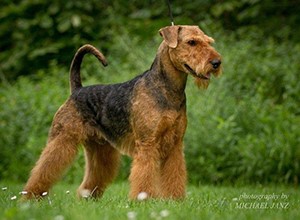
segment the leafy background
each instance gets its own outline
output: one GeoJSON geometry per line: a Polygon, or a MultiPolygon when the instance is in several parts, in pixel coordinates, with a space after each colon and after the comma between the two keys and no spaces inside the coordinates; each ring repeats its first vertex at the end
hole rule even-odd
{"type": "MultiPolygon", "coordinates": [[[[172,7],[176,24],[190,24],[197,25],[216,40],[215,48],[223,55],[223,75],[218,79],[213,79],[207,91],[198,90],[190,79],[186,89],[188,100],[188,127],[185,137],[185,152],[190,181],[195,184],[246,183],[260,184],[271,183],[282,183],[298,185],[300,174],[300,129],[299,106],[300,82],[299,78],[300,36],[300,1],[291,1],[227,0],[201,1],[173,0],[172,7]]],[[[101,49],[108,59],[110,65],[104,69],[94,57],[86,57],[83,64],[82,74],[85,85],[100,83],[113,83],[126,81],[149,68],[155,56],[156,49],[161,41],[158,30],[162,27],[170,24],[165,1],[132,1],[116,0],[104,1],[88,0],[82,1],[2,0],[0,13],[0,180],[24,182],[46,142],[48,132],[54,113],[69,95],[68,71],[71,60],[78,47],[88,42],[101,49]]],[[[67,182],[80,182],[83,176],[84,158],[81,150],[78,158],[62,179],[67,182]]],[[[130,167],[130,158],[123,157],[119,180],[127,179],[130,167]]]]}

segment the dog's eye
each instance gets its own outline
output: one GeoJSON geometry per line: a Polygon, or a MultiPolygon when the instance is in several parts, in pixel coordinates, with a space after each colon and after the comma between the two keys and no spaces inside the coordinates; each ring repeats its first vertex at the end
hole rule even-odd
{"type": "Polygon", "coordinates": [[[197,44],[195,40],[189,40],[187,43],[191,46],[195,46],[197,44]]]}

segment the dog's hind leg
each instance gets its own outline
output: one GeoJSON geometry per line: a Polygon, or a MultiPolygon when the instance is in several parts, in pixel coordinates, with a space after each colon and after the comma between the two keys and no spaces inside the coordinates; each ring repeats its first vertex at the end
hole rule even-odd
{"type": "Polygon", "coordinates": [[[84,143],[85,149],[85,156],[86,162],[85,175],[82,183],[79,188],[77,192],[79,197],[86,198],[90,197],[97,198],[101,197],[105,189],[113,180],[116,176],[118,172],[119,165],[120,159],[120,153],[108,143],[106,142],[100,144],[93,140],[89,140],[84,143]]]}
{"type": "Polygon", "coordinates": [[[77,148],[76,144],[69,139],[69,140],[64,137],[60,136],[49,142],[43,151],[40,157],[32,171],[29,179],[24,189],[27,193],[25,197],[29,198],[40,197],[46,192],[48,192],[51,187],[60,177],[64,170],[68,167],[75,157],[77,152],[77,148]]]}
{"type": "Polygon", "coordinates": [[[52,185],[58,180],[63,172],[71,163],[75,157],[78,149],[77,145],[78,146],[82,140],[82,128],[81,121],[80,117],[76,113],[74,107],[70,101],[64,104],[58,111],[55,116],[53,122],[49,135],[48,142],[35,166],[31,172],[30,178],[24,188],[24,191],[27,192],[24,196],[25,199],[37,198],[41,198],[43,195],[47,194],[52,185]]]}

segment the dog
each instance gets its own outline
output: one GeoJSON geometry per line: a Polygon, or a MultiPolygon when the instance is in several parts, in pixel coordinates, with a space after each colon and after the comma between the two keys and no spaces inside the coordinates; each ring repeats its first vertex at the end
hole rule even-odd
{"type": "Polygon", "coordinates": [[[77,153],[79,144],[84,146],[86,164],[84,178],[78,190],[79,197],[90,198],[100,198],[104,191],[117,175],[121,154],[127,154],[133,158],[129,180],[131,185],[129,197],[136,200],[142,192],[148,198],[179,199],[184,198],[187,179],[186,168],[183,147],[183,139],[187,125],[185,89],[188,75],[192,76],[198,88],[207,88],[212,75],[217,76],[221,75],[221,56],[212,46],[214,39],[208,36],[197,26],[174,25],[161,28],[159,32],[163,39],[150,69],[130,80],[123,83],[107,85],[95,85],[83,87],[81,81],[80,68],[84,55],[88,53],[94,54],[105,67],[107,63],[104,55],[91,45],[84,45],[78,50],[73,59],[70,70],[70,85],[71,95],[55,114],[49,134],[47,144],[38,160],[24,189],[26,193],[25,199],[40,198],[47,194],[52,185],[58,180],[65,169],[71,164],[77,153]]]}

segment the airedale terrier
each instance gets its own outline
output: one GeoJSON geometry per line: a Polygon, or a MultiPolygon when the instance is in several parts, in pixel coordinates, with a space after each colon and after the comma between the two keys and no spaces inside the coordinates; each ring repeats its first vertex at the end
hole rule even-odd
{"type": "Polygon", "coordinates": [[[128,82],[108,85],[98,85],[83,87],[81,83],[80,68],[83,57],[87,53],[92,53],[106,66],[107,64],[105,58],[97,49],[90,45],[85,45],[78,50],[71,64],[70,75],[71,96],[59,109],[55,115],[49,135],[47,144],[31,173],[30,177],[24,189],[27,193],[24,198],[41,198],[60,177],[63,172],[73,160],[78,150],[79,145],[84,145],[86,163],[84,179],[78,190],[78,195],[82,197],[100,197],[106,188],[117,175],[121,153],[130,155],[133,159],[130,177],[131,188],[129,198],[136,199],[141,192],[149,198],[166,198],[177,199],[184,198],[187,178],[183,147],[183,139],[187,125],[185,89],[188,75],[194,76],[197,86],[207,88],[212,74],[218,76],[221,72],[221,55],[210,45],[215,41],[206,35],[196,26],[177,25],[162,28],[159,32],[163,39],[151,68],[128,82]]]}

